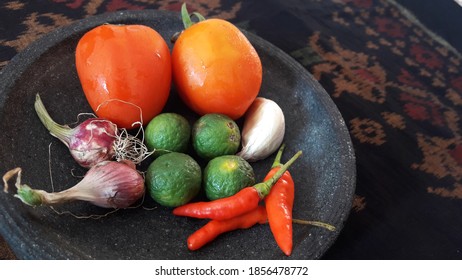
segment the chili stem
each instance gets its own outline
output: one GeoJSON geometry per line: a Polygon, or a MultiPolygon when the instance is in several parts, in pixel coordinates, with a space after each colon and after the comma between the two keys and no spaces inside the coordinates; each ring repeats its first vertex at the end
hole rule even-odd
{"type": "Polygon", "coordinates": [[[310,225],[311,225],[324,228],[330,231],[336,231],[336,228],[333,226],[329,224],[317,221],[310,221],[298,219],[293,219],[292,222],[297,224],[310,225]]]}
{"type": "Polygon", "coordinates": [[[261,183],[254,185],[255,188],[258,192],[261,198],[262,198],[266,197],[269,193],[272,187],[281,177],[302,153],[302,151],[298,151],[292,158],[278,169],[271,178],[261,183]]]}
{"type": "Polygon", "coordinates": [[[285,144],[282,144],[276,156],[271,168],[273,168],[277,167],[281,165],[281,160],[283,151],[285,147],[285,144]]]}

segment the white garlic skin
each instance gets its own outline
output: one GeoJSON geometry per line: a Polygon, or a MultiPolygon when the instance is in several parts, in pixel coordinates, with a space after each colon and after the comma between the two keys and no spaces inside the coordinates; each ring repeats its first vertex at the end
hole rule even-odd
{"type": "Polygon", "coordinates": [[[264,159],[270,155],[278,149],[282,143],[285,132],[285,120],[283,112],[277,103],[269,99],[261,97],[257,97],[246,113],[242,133],[242,150],[237,154],[249,162],[253,162],[264,159]]]}

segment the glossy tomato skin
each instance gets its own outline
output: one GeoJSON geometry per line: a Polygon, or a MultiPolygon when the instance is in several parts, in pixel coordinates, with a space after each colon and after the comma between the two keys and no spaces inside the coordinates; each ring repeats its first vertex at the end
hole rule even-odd
{"type": "Polygon", "coordinates": [[[231,119],[237,119],[243,115],[258,95],[262,81],[262,65],[257,52],[242,32],[234,25],[224,20],[218,19],[209,19],[193,25],[185,30],[178,38],[174,45],[172,53],[173,80],[180,96],[185,103],[196,112],[201,115],[209,113],[220,113],[228,115],[231,119]]]}
{"type": "Polygon", "coordinates": [[[87,32],[80,40],[76,48],[76,68],[85,95],[91,107],[98,116],[112,121],[121,128],[131,128],[134,123],[141,121],[145,125],[155,116],[161,112],[169,96],[172,76],[170,51],[165,41],[158,32],[148,26],[138,25],[117,25],[106,24],[97,27],[87,32]]]}

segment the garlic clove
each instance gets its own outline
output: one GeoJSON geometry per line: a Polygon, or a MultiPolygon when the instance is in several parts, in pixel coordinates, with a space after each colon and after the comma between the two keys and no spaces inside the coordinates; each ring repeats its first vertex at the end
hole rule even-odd
{"type": "Polygon", "coordinates": [[[285,132],[285,120],[283,112],[277,103],[272,100],[258,96],[246,113],[242,133],[242,150],[237,154],[250,162],[252,162],[264,159],[276,151],[282,143],[285,132]]]}

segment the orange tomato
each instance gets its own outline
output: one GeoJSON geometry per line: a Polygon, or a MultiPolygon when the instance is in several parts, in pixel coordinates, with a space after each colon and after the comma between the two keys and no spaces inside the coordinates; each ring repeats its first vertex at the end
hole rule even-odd
{"type": "Polygon", "coordinates": [[[220,113],[228,115],[231,119],[237,119],[243,115],[258,95],[262,80],[262,65],[257,52],[242,32],[235,26],[229,22],[219,19],[210,19],[193,24],[181,33],[174,45],[172,53],[172,61],[173,79],[178,92],[183,101],[192,109],[200,115],[211,113],[220,113]]]}
{"type": "Polygon", "coordinates": [[[121,128],[131,128],[134,123],[140,121],[145,125],[155,116],[160,113],[165,105],[169,95],[171,84],[171,58],[170,51],[165,41],[158,32],[148,26],[138,25],[112,25],[108,24],[99,26],[87,32],[78,43],[75,56],[78,75],[85,95],[91,107],[98,116],[112,121],[121,128]]]}

